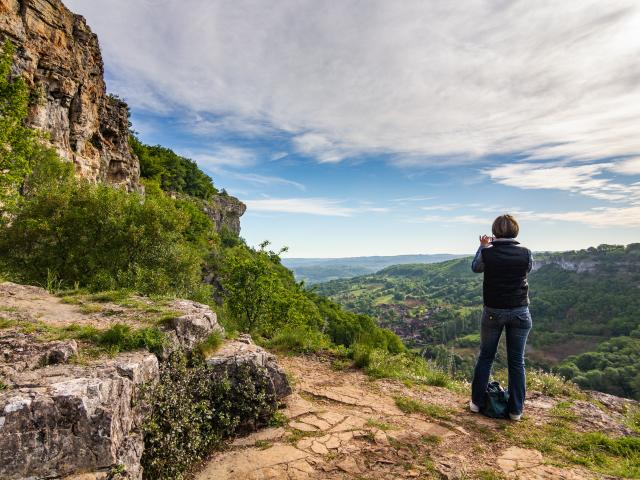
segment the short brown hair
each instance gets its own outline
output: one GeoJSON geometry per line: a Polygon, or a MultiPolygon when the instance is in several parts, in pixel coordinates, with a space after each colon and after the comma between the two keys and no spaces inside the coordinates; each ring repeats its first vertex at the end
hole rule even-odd
{"type": "Polygon", "coordinates": [[[516,238],[519,232],[519,224],[513,216],[509,214],[505,214],[498,217],[494,220],[492,227],[492,232],[495,237],[500,238],[516,238]]]}

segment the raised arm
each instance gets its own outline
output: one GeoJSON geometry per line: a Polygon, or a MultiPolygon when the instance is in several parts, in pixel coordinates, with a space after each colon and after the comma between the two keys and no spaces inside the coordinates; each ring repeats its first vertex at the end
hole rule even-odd
{"type": "Polygon", "coordinates": [[[493,238],[486,235],[479,236],[480,245],[473,260],[471,265],[472,271],[476,273],[480,273],[484,272],[484,264],[482,256],[482,250],[486,248],[490,247],[493,238]]]}

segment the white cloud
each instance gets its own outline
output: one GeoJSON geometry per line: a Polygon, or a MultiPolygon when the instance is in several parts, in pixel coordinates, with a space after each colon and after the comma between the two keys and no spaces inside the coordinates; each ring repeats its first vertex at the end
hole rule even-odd
{"type": "Polygon", "coordinates": [[[616,163],[611,169],[615,172],[626,175],[640,175],[640,157],[633,158],[622,160],[616,163]]]}
{"type": "Polygon", "coordinates": [[[184,156],[193,159],[200,166],[206,169],[214,170],[222,166],[226,166],[240,168],[250,167],[256,164],[258,160],[256,153],[252,150],[229,146],[219,146],[208,152],[199,152],[187,151],[183,152],[184,156]]]}
{"type": "Polygon", "coordinates": [[[555,0],[496,2],[483,1],[467,2],[408,0],[397,2],[385,0],[320,2],[312,0],[281,0],[274,2],[247,0],[65,0],[72,9],[85,15],[99,36],[113,87],[135,107],[163,112],[170,107],[214,116],[220,120],[198,126],[204,130],[227,128],[259,134],[265,128],[293,135],[295,148],[324,162],[338,162],[350,156],[373,152],[392,153],[399,164],[418,165],[470,161],[488,154],[522,152],[536,159],[563,158],[582,161],[640,153],[640,61],[640,4],[635,0],[555,0]]]}
{"type": "Polygon", "coordinates": [[[625,227],[629,228],[640,227],[640,205],[636,206],[618,207],[601,207],[588,210],[553,213],[537,212],[530,212],[521,216],[528,219],[535,220],[566,221],[582,223],[596,228],[619,227],[625,227]]]}
{"type": "Polygon", "coordinates": [[[356,206],[345,206],[345,201],[319,197],[312,197],[310,198],[270,198],[250,200],[243,200],[247,205],[250,212],[275,212],[326,216],[349,217],[359,213],[386,213],[390,209],[383,207],[377,207],[362,203],[356,206]]]}
{"type": "Polygon", "coordinates": [[[616,182],[602,176],[606,172],[620,168],[620,164],[612,163],[602,163],[575,165],[559,165],[547,163],[515,163],[500,166],[485,170],[486,174],[495,181],[501,184],[526,189],[557,189],[577,193],[601,200],[616,201],[627,201],[640,197],[640,187],[616,182]]]}
{"type": "MultiPolygon", "coordinates": [[[[262,185],[280,185],[291,186],[302,191],[306,190],[306,186],[298,182],[279,177],[252,173],[244,173],[230,172],[225,170],[224,175],[228,177],[255,184],[262,185]]],[[[218,171],[219,175],[223,171],[218,171]]]]}
{"type": "Polygon", "coordinates": [[[429,211],[437,210],[442,211],[449,211],[458,209],[462,207],[462,205],[460,204],[450,203],[452,204],[446,204],[432,205],[420,207],[422,210],[429,211]]]}
{"type": "Polygon", "coordinates": [[[491,218],[472,215],[457,215],[453,216],[435,215],[428,215],[410,219],[409,222],[414,223],[436,223],[459,224],[477,224],[490,225],[492,221],[491,218]]]}

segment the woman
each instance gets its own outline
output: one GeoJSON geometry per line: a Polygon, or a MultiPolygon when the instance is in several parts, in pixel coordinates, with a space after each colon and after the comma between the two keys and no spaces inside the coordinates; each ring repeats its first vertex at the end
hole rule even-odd
{"type": "Polygon", "coordinates": [[[527,337],[532,326],[532,321],[528,306],[529,304],[527,276],[532,267],[532,256],[530,250],[520,245],[515,239],[519,232],[519,225],[513,216],[507,214],[496,218],[492,227],[493,238],[482,234],[480,238],[480,246],[472,263],[472,270],[477,273],[484,272],[483,291],[484,307],[481,324],[481,346],[474,372],[470,410],[477,413],[484,406],[487,387],[492,365],[503,329],[506,329],[506,338],[508,365],[509,414],[511,419],[517,421],[521,419],[524,405],[526,388],[525,383],[524,354],[527,337]]]}

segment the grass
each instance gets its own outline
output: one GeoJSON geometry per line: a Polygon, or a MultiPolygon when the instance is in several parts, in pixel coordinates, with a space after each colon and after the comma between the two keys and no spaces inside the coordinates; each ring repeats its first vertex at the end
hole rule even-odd
{"type": "Polygon", "coordinates": [[[291,429],[290,434],[286,438],[286,440],[289,444],[294,445],[299,441],[304,438],[311,437],[318,437],[323,435],[326,433],[319,431],[315,431],[307,432],[295,429],[291,429]]]}
{"type": "Polygon", "coordinates": [[[394,396],[395,402],[399,409],[405,413],[420,413],[436,419],[445,420],[451,420],[453,411],[450,409],[434,404],[429,404],[413,398],[401,396],[394,396]]]}
{"type": "Polygon", "coordinates": [[[268,423],[269,428],[270,427],[284,427],[288,425],[288,418],[282,412],[278,411],[276,411],[271,418],[268,423]]]}
{"type": "Polygon", "coordinates": [[[265,343],[268,348],[282,353],[293,354],[303,354],[316,353],[322,350],[327,350],[331,347],[331,343],[328,337],[321,332],[315,331],[302,327],[286,327],[265,343]]]}
{"type": "Polygon", "coordinates": [[[89,304],[81,304],[80,309],[81,313],[86,314],[90,314],[102,312],[105,308],[101,305],[92,303],[87,303],[89,304]]]}
{"type": "Polygon", "coordinates": [[[425,435],[421,437],[421,442],[426,445],[437,445],[442,442],[442,438],[435,435],[425,435]]]}
{"type": "Polygon", "coordinates": [[[88,296],[90,301],[104,303],[114,303],[118,304],[129,299],[134,293],[130,290],[114,290],[110,291],[106,291],[93,294],[88,296]]]}
{"type": "Polygon", "coordinates": [[[456,392],[462,389],[460,383],[453,379],[445,372],[439,369],[419,356],[403,353],[394,355],[379,349],[373,349],[355,345],[353,353],[355,367],[363,368],[368,375],[376,379],[385,378],[397,379],[406,382],[447,388],[456,392]]]}
{"type": "Polygon", "coordinates": [[[547,456],[568,464],[580,465],[595,472],[625,478],[640,478],[640,437],[635,436],[625,437],[610,437],[600,432],[580,432],[572,428],[573,413],[569,411],[570,403],[562,402],[551,410],[552,421],[543,425],[538,425],[527,419],[507,426],[505,430],[507,436],[522,446],[537,449],[547,456]]]}
{"type": "Polygon", "coordinates": [[[64,295],[66,296],[62,296],[60,301],[65,304],[77,305],[81,305],[83,304],[83,300],[81,296],[73,295],[64,295]]]}
{"type": "Polygon", "coordinates": [[[216,331],[207,336],[207,338],[198,344],[196,347],[197,350],[203,358],[207,358],[220,348],[223,342],[223,337],[221,333],[216,331]]]}
{"type": "Polygon", "coordinates": [[[273,447],[273,443],[272,441],[264,440],[257,440],[254,445],[255,447],[260,449],[263,450],[270,448],[272,445],[273,447]]]}
{"type": "Polygon", "coordinates": [[[640,434],[640,406],[637,405],[633,406],[629,406],[626,413],[625,418],[625,422],[628,427],[633,431],[638,434],[640,434]]]}
{"type": "Polygon", "coordinates": [[[489,470],[481,470],[474,472],[473,477],[478,480],[504,480],[507,478],[503,475],[504,474],[489,470]]]}
{"type": "Polygon", "coordinates": [[[123,324],[117,324],[107,329],[102,330],[90,325],[84,325],[74,324],[62,327],[54,326],[41,322],[19,322],[3,320],[0,324],[0,328],[6,328],[18,326],[22,333],[38,335],[41,340],[45,341],[75,339],[86,342],[90,348],[87,350],[94,356],[100,353],[116,354],[123,351],[130,351],[144,348],[155,354],[160,354],[166,344],[166,334],[156,327],[133,328],[123,324]]]}
{"type": "Polygon", "coordinates": [[[0,391],[4,391],[4,390],[8,389],[8,385],[1,380],[0,381],[0,391]]]}
{"type": "Polygon", "coordinates": [[[17,325],[17,322],[14,320],[4,318],[0,317],[0,329],[5,329],[13,327],[17,325]]]}
{"type": "Polygon", "coordinates": [[[382,422],[380,422],[370,418],[370,419],[367,420],[367,426],[376,428],[383,431],[387,431],[393,429],[393,427],[389,424],[382,422]]]}
{"type": "Polygon", "coordinates": [[[342,358],[337,358],[332,360],[330,365],[331,365],[332,370],[337,371],[342,371],[346,370],[352,366],[352,362],[350,360],[342,358]]]}
{"type": "MultiPolygon", "coordinates": [[[[526,375],[526,385],[528,390],[533,391],[537,391],[553,397],[567,397],[575,399],[586,399],[585,393],[574,383],[565,379],[561,376],[553,373],[546,372],[539,370],[527,370],[526,375]]],[[[507,373],[506,369],[500,371],[495,374],[495,378],[502,384],[506,385],[508,381],[507,373]]]]}

